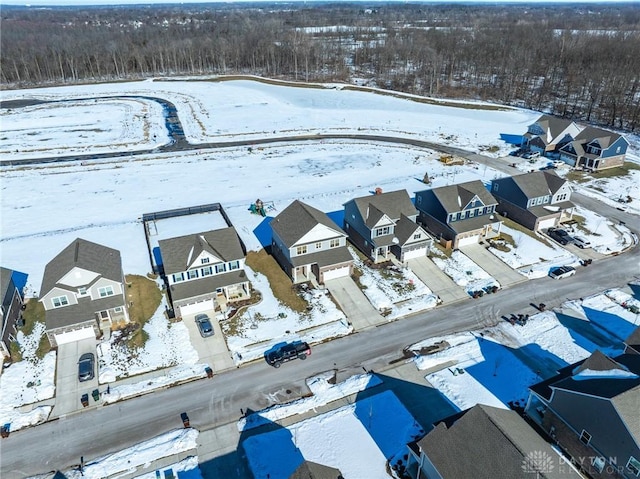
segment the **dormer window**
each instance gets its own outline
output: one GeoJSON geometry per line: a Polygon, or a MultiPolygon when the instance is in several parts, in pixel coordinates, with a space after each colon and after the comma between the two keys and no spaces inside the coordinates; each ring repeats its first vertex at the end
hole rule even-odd
{"type": "Polygon", "coordinates": [[[87,288],[85,287],[82,287],[78,288],[78,296],[84,296],[88,294],[87,292],[87,288]]]}
{"type": "Polygon", "coordinates": [[[375,237],[383,236],[386,235],[390,234],[391,230],[392,229],[388,226],[384,226],[386,227],[377,228],[375,231],[375,237]]]}
{"type": "Polygon", "coordinates": [[[202,257],[204,258],[201,258],[201,264],[206,264],[210,263],[210,258],[206,257],[202,257]]]}

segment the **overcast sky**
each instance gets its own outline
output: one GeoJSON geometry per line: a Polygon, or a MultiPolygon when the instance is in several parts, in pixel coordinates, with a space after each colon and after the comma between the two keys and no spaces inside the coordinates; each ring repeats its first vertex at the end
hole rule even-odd
{"type": "MultiPolygon", "coordinates": [[[[217,2],[209,0],[191,0],[182,2],[174,0],[35,0],[31,1],[25,0],[0,0],[0,5],[58,6],[67,5],[134,5],[157,4],[222,3],[242,3],[253,2],[282,3],[313,3],[313,0],[218,0],[217,2]]],[[[521,3],[640,3],[635,0],[535,0],[464,0],[433,0],[428,2],[424,0],[380,0],[380,2],[393,1],[400,1],[404,3],[493,3],[510,3],[514,4],[521,3]]],[[[375,4],[377,0],[355,0],[364,3],[375,4]]],[[[339,3],[342,1],[353,4],[354,0],[333,0],[333,3],[339,3]]]]}

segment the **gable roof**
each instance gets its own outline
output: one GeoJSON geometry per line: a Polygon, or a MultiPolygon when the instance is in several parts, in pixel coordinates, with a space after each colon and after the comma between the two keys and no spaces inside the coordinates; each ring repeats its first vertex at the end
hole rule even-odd
{"type": "Polygon", "coordinates": [[[244,258],[244,250],[235,229],[231,227],[219,229],[162,240],[158,242],[160,248],[165,274],[169,274],[186,271],[192,262],[204,251],[213,255],[226,262],[244,258]]]}
{"type": "Polygon", "coordinates": [[[535,198],[548,195],[553,195],[566,183],[566,179],[560,178],[554,171],[548,170],[543,171],[535,171],[513,176],[511,177],[517,186],[527,198],[535,198]]]}
{"type": "Polygon", "coordinates": [[[396,221],[400,219],[401,215],[410,216],[414,216],[418,213],[409,196],[406,190],[395,191],[360,197],[353,199],[360,215],[368,229],[374,227],[383,215],[387,215],[392,221],[396,221]]]}
{"type": "Polygon", "coordinates": [[[287,247],[291,247],[306,234],[319,224],[336,231],[336,235],[346,236],[342,229],[338,226],[329,218],[327,214],[317,209],[298,200],[295,200],[271,221],[270,225],[273,231],[280,237],[287,247]]]}
{"type": "Polygon", "coordinates": [[[465,183],[433,188],[432,191],[434,195],[445,209],[447,213],[457,212],[462,210],[476,195],[485,206],[497,204],[497,200],[489,192],[480,180],[475,180],[465,183]]]}
{"type": "MultiPolygon", "coordinates": [[[[470,471],[474,471],[474,477],[479,478],[505,479],[530,478],[533,471],[529,472],[525,468],[528,455],[533,451],[545,454],[552,458],[559,456],[551,448],[515,411],[482,405],[477,405],[463,413],[454,423],[448,426],[446,422],[441,422],[437,426],[418,442],[420,448],[435,467],[441,476],[446,478],[467,477],[470,471]]],[[[555,467],[550,472],[540,471],[537,476],[542,478],[579,477],[573,470],[560,471],[555,467]]]]}
{"type": "Polygon", "coordinates": [[[404,245],[408,240],[413,238],[413,234],[420,228],[425,235],[424,239],[425,241],[430,239],[430,237],[417,223],[413,221],[409,218],[402,214],[394,229],[395,237],[397,238],[400,245],[404,245]]]}
{"type": "Polygon", "coordinates": [[[339,469],[331,467],[305,460],[289,477],[289,479],[344,479],[339,469]]]}
{"type": "Polygon", "coordinates": [[[558,137],[561,133],[573,123],[571,120],[560,118],[550,115],[544,114],[534,123],[540,126],[544,130],[545,134],[539,137],[547,144],[558,137]]]}
{"type": "Polygon", "coordinates": [[[607,148],[613,143],[621,137],[621,135],[617,133],[590,126],[587,126],[576,136],[575,140],[583,144],[587,144],[596,139],[603,149],[607,148]]]}
{"type": "Polygon", "coordinates": [[[82,239],[77,238],[48,263],[45,267],[40,294],[43,296],[56,286],[61,278],[75,267],[81,268],[98,274],[102,277],[119,282],[123,282],[123,273],[120,252],[112,248],[82,239]]]}

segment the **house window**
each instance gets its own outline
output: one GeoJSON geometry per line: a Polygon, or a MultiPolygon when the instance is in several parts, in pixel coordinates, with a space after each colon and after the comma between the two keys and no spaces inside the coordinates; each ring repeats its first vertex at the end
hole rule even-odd
{"type": "Polygon", "coordinates": [[[123,308],[119,306],[114,308],[114,312],[119,313],[121,313],[123,310],[123,308]]]}
{"type": "Polygon", "coordinates": [[[339,246],[340,244],[340,240],[338,239],[331,239],[330,242],[330,248],[334,248],[339,246]]]}
{"type": "Polygon", "coordinates": [[[104,310],[99,312],[99,315],[101,319],[109,319],[109,316],[108,311],[104,310]]]}
{"type": "Polygon", "coordinates": [[[65,306],[69,304],[68,299],[66,295],[61,296],[52,298],[52,302],[54,307],[61,307],[65,306]]]}
{"type": "Polygon", "coordinates": [[[583,430],[580,436],[580,441],[586,445],[588,445],[591,439],[591,435],[585,430],[583,430]]]}
{"type": "Polygon", "coordinates": [[[463,219],[464,213],[460,212],[456,213],[458,214],[454,214],[455,219],[458,220],[463,219]]]}
{"type": "Polygon", "coordinates": [[[498,191],[499,187],[499,184],[498,183],[494,183],[493,186],[494,191],[498,191]]]}
{"type": "Polygon", "coordinates": [[[567,194],[565,193],[566,194],[562,194],[557,197],[557,201],[562,201],[566,199],[567,198],[567,194]]]}
{"type": "Polygon", "coordinates": [[[317,250],[322,249],[322,242],[316,242],[315,245],[315,249],[317,250]]]}
{"type": "Polygon", "coordinates": [[[417,203],[420,204],[421,204],[422,197],[421,196],[417,196],[416,199],[417,203]]]}
{"type": "Polygon", "coordinates": [[[201,269],[201,273],[202,277],[208,276],[213,274],[213,270],[211,266],[206,267],[202,268],[201,269]]]}
{"type": "Polygon", "coordinates": [[[296,249],[296,254],[298,255],[302,255],[307,253],[307,246],[305,245],[301,246],[298,246],[296,249]]]}
{"type": "Polygon", "coordinates": [[[217,273],[222,273],[226,271],[226,265],[224,264],[217,264],[215,267],[216,274],[217,273]]]}
{"type": "Polygon", "coordinates": [[[473,217],[475,215],[476,211],[477,210],[469,210],[468,213],[469,217],[473,217]]]}
{"type": "Polygon", "coordinates": [[[109,285],[104,287],[98,288],[98,293],[101,298],[106,297],[113,295],[114,295],[114,291],[113,286],[109,285]]]}
{"type": "Polygon", "coordinates": [[[208,264],[210,262],[210,258],[206,257],[202,258],[201,259],[201,264],[208,264]]]}
{"type": "Polygon", "coordinates": [[[550,199],[548,196],[545,196],[543,200],[543,204],[549,203],[550,199]]]}
{"type": "Polygon", "coordinates": [[[187,272],[187,279],[189,279],[189,280],[198,278],[198,270],[190,270],[188,271],[187,272]]]}
{"type": "Polygon", "coordinates": [[[176,283],[180,282],[184,280],[184,274],[182,273],[177,273],[172,275],[173,282],[176,283]]]}
{"type": "Polygon", "coordinates": [[[230,262],[229,263],[229,269],[230,271],[239,269],[240,268],[240,264],[238,260],[230,262]]]}
{"type": "Polygon", "coordinates": [[[640,475],[640,461],[638,461],[635,457],[631,456],[630,456],[629,460],[626,466],[633,474],[637,476],[640,475]]]}
{"type": "Polygon", "coordinates": [[[594,467],[600,474],[603,470],[605,465],[605,458],[601,456],[597,456],[599,457],[594,457],[591,459],[591,463],[594,467]]]}
{"type": "Polygon", "coordinates": [[[389,226],[384,226],[386,227],[377,228],[375,231],[375,236],[377,237],[390,234],[391,230],[389,226]]]}
{"type": "Polygon", "coordinates": [[[616,149],[616,154],[619,154],[621,152],[621,148],[619,145],[616,149]]]}
{"type": "Polygon", "coordinates": [[[413,235],[413,239],[416,240],[420,239],[421,237],[421,233],[416,233],[413,235]]]}
{"type": "Polygon", "coordinates": [[[86,287],[82,287],[78,289],[78,294],[79,296],[83,296],[87,295],[87,289],[86,287]]]}

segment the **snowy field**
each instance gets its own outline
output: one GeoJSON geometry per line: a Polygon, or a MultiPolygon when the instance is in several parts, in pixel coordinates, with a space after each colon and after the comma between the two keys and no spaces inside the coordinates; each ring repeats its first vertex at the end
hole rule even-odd
{"type": "MultiPolygon", "coordinates": [[[[143,213],[220,201],[248,249],[258,251],[271,239],[264,235],[267,219],[249,213],[248,206],[258,198],[273,203],[272,218],[296,198],[328,213],[341,211],[345,201],[375,192],[406,189],[411,195],[428,187],[421,180],[428,173],[432,188],[479,179],[486,184],[503,173],[475,165],[447,166],[438,161],[439,154],[423,149],[364,141],[328,140],[316,142],[150,154],[85,163],[2,168],[0,213],[0,265],[28,273],[28,296],[38,296],[45,264],[78,236],[122,251],[124,273],[146,275],[151,269],[141,219],[143,213]]],[[[367,92],[347,91],[334,84],[315,89],[267,85],[252,81],[202,82],[148,80],[140,82],[2,91],[0,99],[59,100],[63,102],[0,110],[0,157],[14,159],[152,149],[169,142],[160,103],[143,97],[157,97],[174,103],[188,141],[195,143],[294,136],[321,133],[365,133],[426,140],[499,157],[511,149],[498,139],[501,132],[523,133],[540,113],[516,109],[488,110],[431,105],[367,92]]],[[[509,401],[523,401],[528,385],[554,368],[584,358],[598,346],[562,323],[554,312],[534,316],[524,327],[501,323],[490,331],[447,338],[450,349],[415,361],[419,368],[432,371],[426,377],[460,410],[480,402],[506,407],[509,401]]],[[[255,477],[286,477],[303,458],[340,468],[345,477],[387,477],[384,465],[421,431],[412,417],[391,393],[384,394],[245,442],[255,477]],[[269,460],[275,450],[283,461],[269,460]]],[[[205,375],[183,323],[168,323],[162,305],[146,327],[150,340],[136,355],[118,345],[118,334],[99,346],[101,382],[166,367],[165,379],[112,388],[105,402],[115,401],[173,383],[205,375]]],[[[258,357],[268,344],[298,338],[317,341],[351,332],[343,315],[323,292],[310,292],[306,298],[314,306],[307,317],[283,310],[270,292],[265,279],[249,270],[253,285],[263,293],[262,302],[243,312],[244,329],[226,339],[237,363],[258,357]]],[[[34,354],[43,329],[37,325],[32,336],[18,336],[24,360],[9,367],[0,377],[0,423],[12,422],[12,431],[47,419],[50,405],[22,412],[21,407],[54,397],[55,352],[38,361],[34,354]]],[[[393,281],[368,268],[361,278],[371,303],[397,317],[413,311],[417,297],[422,308],[435,306],[433,293],[409,271],[400,271],[393,281]]],[[[639,321],[624,305],[634,300],[615,290],[562,305],[614,341],[625,338],[639,321]]],[[[507,230],[518,246],[499,258],[533,278],[553,264],[572,264],[577,259],[564,250],[507,230]]],[[[148,461],[180,447],[193,448],[197,438],[179,436],[95,461],[85,478],[128,472],[123,457],[140,456],[140,474],[148,461]]],[[[616,206],[621,194],[633,196],[628,211],[640,211],[638,170],[625,177],[594,180],[575,188],[616,206]]],[[[604,254],[620,251],[632,241],[628,229],[580,209],[595,250],[604,254]]],[[[499,283],[461,253],[455,251],[451,258],[436,258],[436,262],[459,286],[471,291],[499,283]]],[[[317,405],[371,385],[360,378],[339,391],[319,381],[313,394],[317,405]]],[[[314,405],[308,401],[260,416],[270,421],[314,405]]],[[[194,469],[193,460],[176,468],[194,469]]],[[[637,141],[629,156],[637,161],[637,141]]],[[[75,470],[66,477],[79,477],[75,470]]]]}

